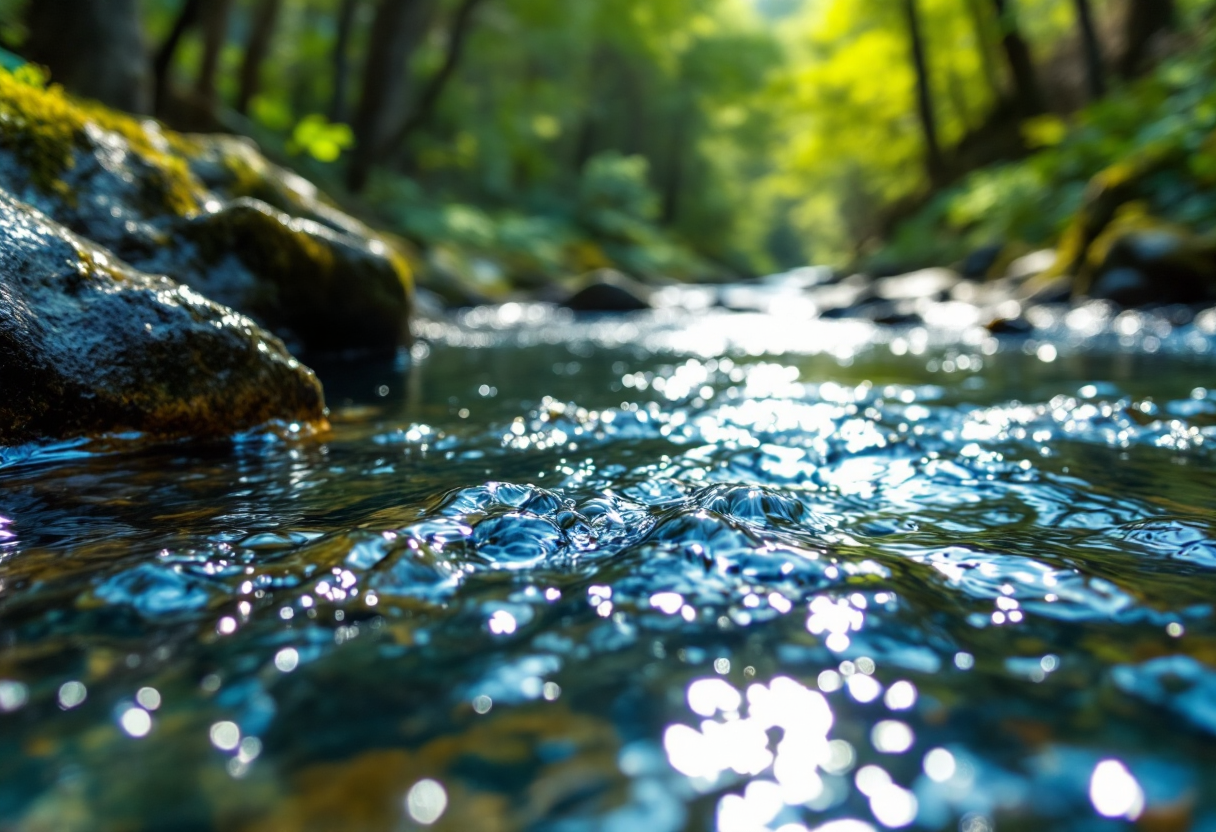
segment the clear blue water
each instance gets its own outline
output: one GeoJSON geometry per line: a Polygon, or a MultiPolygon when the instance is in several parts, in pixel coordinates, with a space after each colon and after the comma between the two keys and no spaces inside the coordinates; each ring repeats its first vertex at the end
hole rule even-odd
{"type": "Polygon", "coordinates": [[[0,829],[29,830],[676,830],[861,832],[872,829],[1216,829],[1216,372],[1216,314],[1191,321],[1095,308],[1041,315],[1030,338],[998,339],[970,326],[904,330],[717,311],[578,321],[546,307],[506,306],[420,327],[425,342],[395,362],[319,362],[333,411],[332,434],[290,441],[259,435],[216,445],[69,447],[7,451],[0,480],[0,829]]]}

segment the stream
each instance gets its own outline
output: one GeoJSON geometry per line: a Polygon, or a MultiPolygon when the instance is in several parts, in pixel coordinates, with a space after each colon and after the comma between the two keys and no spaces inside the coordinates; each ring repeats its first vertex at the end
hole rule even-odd
{"type": "Polygon", "coordinates": [[[418,324],[419,344],[393,361],[315,361],[333,413],[331,434],[293,439],[288,430],[221,443],[134,447],[70,444],[0,453],[0,830],[456,830],[572,832],[990,830],[1216,829],[1216,310],[1189,317],[1095,306],[1043,311],[1029,336],[997,337],[968,321],[953,326],[948,308],[922,328],[709,309],[583,319],[546,305],[509,304],[418,324]]]}

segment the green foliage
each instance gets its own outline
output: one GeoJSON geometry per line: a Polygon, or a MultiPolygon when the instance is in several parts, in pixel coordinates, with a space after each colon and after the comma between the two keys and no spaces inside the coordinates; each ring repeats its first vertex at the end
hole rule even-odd
{"type": "MultiPolygon", "coordinates": [[[[549,204],[544,212],[524,212],[512,207],[488,210],[481,206],[432,197],[414,180],[391,176],[379,176],[366,196],[371,208],[391,225],[432,252],[442,272],[453,274],[485,295],[506,292],[512,284],[533,288],[596,268],[612,266],[649,279],[702,279],[714,276],[719,270],[664,233],[653,221],[654,196],[645,185],[643,160],[607,157],[598,161],[576,199],[549,204]]],[[[425,272],[420,278],[425,285],[428,276],[425,272]]]]}
{"type": "MultiPolygon", "coordinates": [[[[757,218],[766,216],[767,194],[752,185],[768,171],[776,122],[769,110],[768,84],[784,59],[775,29],[763,23],[748,0],[496,0],[479,7],[461,62],[433,112],[392,159],[403,167],[373,175],[369,200],[389,224],[428,247],[457,245],[500,262],[508,275],[527,281],[536,272],[557,276],[608,264],[651,275],[670,268],[686,276],[713,274],[720,268],[691,253],[696,249],[746,272],[769,262],[757,218]]],[[[332,167],[332,180],[351,151],[349,132],[316,114],[331,112],[334,95],[333,54],[339,0],[284,0],[270,56],[261,70],[261,87],[249,110],[253,122],[309,169],[332,167]]],[[[457,0],[438,0],[433,31],[412,58],[409,101],[416,105],[422,88],[444,63],[457,0]]],[[[253,1],[235,0],[231,42],[221,55],[220,95],[232,101],[253,1]]],[[[361,59],[366,53],[375,3],[364,3],[349,50],[353,75],[345,92],[347,118],[358,101],[361,59]]],[[[172,71],[178,86],[188,86],[198,71],[201,51],[197,33],[185,40],[172,71]]],[[[166,36],[179,5],[171,0],[146,0],[148,28],[154,42],[166,36]]]]}
{"type": "MultiPolygon", "coordinates": [[[[774,110],[780,114],[784,141],[779,142],[773,173],[763,181],[763,187],[790,206],[790,226],[802,233],[809,259],[832,262],[848,260],[871,247],[883,232],[880,221],[888,205],[926,192],[925,150],[915,108],[915,77],[901,4],[882,0],[826,0],[804,4],[800,14],[782,24],[789,56],[772,96],[774,110]]],[[[948,150],[983,123],[996,105],[1005,85],[995,23],[983,17],[991,12],[991,0],[918,0],[929,60],[933,103],[942,144],[948,150]]],[[[1019,26],[1044,57],[1073,25],[1072,0],[1018,0],[1019,26]]]]}
{"type": "Polygon", "coordinates": [[[578,215],[590,229],[608,238],[627,241],[636,240],[645,233],[646,224],[658,218],[659,199],[649,184],[649,162],[642,156],[624,156],[613,150],[596,156],[587,163],[580,181],[578,195],[578,215]]]}
{"type": "Polygon", "coordinates": [[[1194,48],[1165,61],[1153,74],[1115,92],[1066,121],[1049,116],[1026,124],[1026,133],[1040,149],[1021,162],[977,171],[955,187],[943,193],[899,231],[895,250],[906,256],[923,256],[934,246],[956,252],[995,241],[1016,241],[1033,247],[1055,244],[1098,186],[1126,185],[1147,214],[1206,233],[1216,232],[1216,62],[1216,34],[1205,30],[1194,48]]]}
{"type": "MultiPolygon", "coordinates": [[[[1035,246],[1054,240],[1082,203],[1088,181],[1121,159],[1172,151],[1186,156],[1185,166],[1156,171],[1145,188],[1152,210],[1200,224],[1212,214],[1208,185],[1216,174],[1208,124],[1216,114],[1210,58],[1192,53],[1075,117],[1042,116],[1020,127],[1033,155],[1024,161],[981,170],[929,201],[889,240],[884,216],[892,205],[926,200],[929,192],[908,33],[899,2],[876,0],[489,0],[477,8],[460,63],[431,111],[373,174],[366,202],[382,221],[429,250],[462,251],[452,262],[494,264],[495,283],[525,285],[608,264],[645,276],[707,277],[729,269],[741,274],[814,262],[844,263],[877,250],[924,260],[948,258],[972,246],[1010,237],[1035,246]]],[[[340,0],[284,0],[246,125],[266,147],[280,149],[309,175],[334,184],[357,149],[345,121],[354,116],[376,3],[362,2],[348,51],[350,70],[345,89],[336,89],[335,51],[340,0]]],[[[1011,87],[990,0],[920,0],[934,112],[947,154],[983,126],[1011,87]]],[[[1075,30],[1074,0],[1009,0],[1042,73],[1068,47],[1075,30]]],[[[438,0],[431,30],[404,69],[411,79],[396,123],[405,123],[446,61],[459,0],[438,0]]],[[[220,54],[219,95],[234,102],[256,0],[234,0],[229,41],[220,54]]],[[[182,44],[170,74],[178,88],[189,89],[198,74],[203,48],[196,30],[182,44]]],[[[162,43],[181,7],[180,0],[143,0],[149,43],[162,43]]],[[[0,0],[0,40],[20,47],[19,0],[0,0]]],[[[1213,0],[1179,0],[1190,33],[1206,32],[1213,0]]],[[[1115,32],[1119,3],[1095,2],[1102,31],[1115,32]]]]}
{"type": "Polygon", "coordinates": [[[258,95],[252,100],[250,108],[252,116],[257,123],[271,131],[278,133],[287,133],[291,128],[294,122],[294,116],[288,102],[281,97],[270,95],[258,95]]]}
{"type": "Polygon", "coordinates": [[[343,151],[354,145],[354,135],[349,125],[330,123],[325,116],[318,114],[310,114],[303,119],[295,126],[290,140],[287,145],[288,152],[295,154],[306,153],[318,161],[325,163],[332,163],[338,160],[343,151]]]}

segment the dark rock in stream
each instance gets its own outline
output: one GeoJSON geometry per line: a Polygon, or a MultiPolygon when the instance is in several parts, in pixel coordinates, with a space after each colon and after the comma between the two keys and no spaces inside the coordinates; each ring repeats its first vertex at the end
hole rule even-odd
{"type": "Polygon", "coordinates": [[[1074,280],[1069,276],[1063,275],[1045,279],[1033,279],[1024,284],[1014,295],[1017,299],[1029,305],[1068,303],[1074,293],[1074,280]]]}
{"type": "Polygon", "coordinates": [[[895,301],[878,298],[868,298],[848,307],[832,309],[823,312],[821,317],[825,319],[843,319],[862,320],[883,325],[922,325],[923,320],[917,311],[916,301],[908,300],[895,301]]]}
{"type": "Polygon", "coordinates": [[[132,269],[109,253],[0,191],[0,409],[0,444],[134,431],[158,437],[226,435],[277,420],[318,424],[324,421],[324,400],[317,378],[288,353],[282,343],[248,319],[165,277],[151,276],[132,269]]]}
{"type": "Polygon", "coordinates": [[[388,350],[402,343],[407,319],[402,285],[387,262],[385,247],[363,237],[339,231],[311,220],[294,218],[255,198],[238,198],[215,210],[184,221],[179,230],[183,239],[194,243],[204,262],[212,264],[195,282],[214,300],[244,311],[271,328],[301,341],[309,351],[332,351],[362,348],[388,350]]]}
{"type": "Polygon", "coordinates": [[[645,286],[623,274],[609,269],[603,269],[592,273],[584,279],[582,287],[566,300],[563,305],[570,309],[580,312],[595,312],[614,313],[646,310],[652,308],[648,298],[649,290],[645,286]]]}
{"type": "Polygon", "coordinates": [[[985,325],[988,332],[994,335],[1027,336],[1034,332],[1034,326],[1022,316],[1011,318],[1005,318],[1001,317],[995,318],[985,325]]]}
{"type": "Polygon", "coordinates": [[[311,351],[364,349],[388,351],[407,341],[411,282],[408,268],[395,243],[334,207],[310,182],[267,161],[250,142],[233,137],[183,135],[94,104],[74,100],[55,87],[45,90],[0,74],[0,187],[143,272],[170,275],[206,296],[246,314],[292,344],[311,351]]]}
{"type": "Polygon", "coordinates": [[[1201,239],[1167,228],[1113,230],[1104,241],[1108,248],[1088,293],[1091,298],[1112,301],[1124,306],[1138,306],[1150,303],[1199,303],[1216,298],[1216,247],[1201,239]]]}

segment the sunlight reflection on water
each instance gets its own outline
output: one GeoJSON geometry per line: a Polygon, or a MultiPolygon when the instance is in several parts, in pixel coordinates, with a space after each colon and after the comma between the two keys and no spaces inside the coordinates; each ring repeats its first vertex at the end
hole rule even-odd
{"type": "Polygon", "coordinates": [[[1216,433],[1207,318],[1183,327],[1101,306],[1042,314],[1029,338],[1000,340],[975,327],[880,329],[854,322],[796,324],[792,314],[660,313],[587,322],[548,307],[517,304],[422,325],[429,342],[407,376],[368,376],[362,400],[334,399],[336,433],[324,441],[248,437],[221,451],[181,446],[136,455],[12,453],[0,521],[0,748],[0,823],[96,817],[100,828],[138,827],[146,817],[184,817],[183,828],[224,828],[225,818],[252,818],[272,829],[342,828],[357,807],[371,829],[425,824],[439,829],[853,831],[893,828],[991,830],[1005,824],[1065,829],[1187,807],[1196,828],[1214,828],[1212,744],[1215,733],[1212,604],[1216,563],[1211,449],[1216,433]],[[380,388],[412,390],[394,403],[380,388]],[[179,800],[184,780],[204,790],[179,800]]]}

